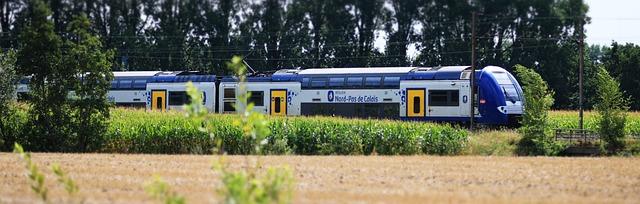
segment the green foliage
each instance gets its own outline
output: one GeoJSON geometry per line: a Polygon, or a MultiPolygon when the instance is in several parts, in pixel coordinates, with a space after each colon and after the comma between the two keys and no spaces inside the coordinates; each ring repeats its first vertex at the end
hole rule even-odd
{"type": "Polygon", "coordinates": [[[74,17],[73,21],[69,23],[68,31],[74,38],[66,41],[66,45],[69,49],[64,61],[65,66],[81,77],[73,83],[74,96],[71,101],[73,110],[74,124],[74,134],[77,135],[77,141],[74,145],[78,151],[94,151],[100,146],[102,135],[105,133],[108,126],[107,121],[111,104],[107,99],[107,92],[110,88],[110,82],[113,77],[111,70],[113,55],[113,50],[103,51],[103,47],[100,38],[90,32],[91,24],[86,15],[82,14],[74,17]]]}
{"type": "Polygon", "coordinates": [[[470,136],[468,145],[467,145],[462,153],[465,155],[473,155],[496,156],[512,156],[517,155],[517,147],[521,137],[516,131],[510,130],[506,130],[486,131],[479,131],[475,132],[470,136]]]}
{"type": "MultiPolygon", "coordinates": [[[[307,155],[318,155],[322,154],[337,155],[348,155],[371,154],[374,150],[378,154],[388,155],[407,154],[430,154],[453,155],[458,154],[465,147],[468,135],[467,131],[444,124],[381,120],[347,119],[331,117],[265,117],[270,134],[266,138],[266,143],[262,148],[264,154],[276,154],[289,153],[307,155]]],[[[170,112],[164,113],[125,109],[114,109],[111,114],[110,125],[101,151],[106,152],[137,153],[160,153],[164,154],[187,153],[210,153],[217,145],[217,137],[223,145],[224,152],[230,154],[248,154],[255,153],[253,146],[253,138],[245,137],[243,131],[235,121],[241,120],[238,115],[218,114],[206,114],[206,120],[186,119],[181,112],[170,112]],[[205,128],[208,132],[200,131],[205,128]]]]}
{"type": "Polygon", "coordinates": [[[30,149],[44,151],[56,151],[65,150],[69,147],[73,133],[73,119],[70,113],[71,106],[68,100],[67,95],[76,76],[72,69],[62,66],[62,51],[63,41],[55,32],[50,18],[51,12],[42,0],[29,1],[28,21],[20,36],[21,45],[17,55],[17,64],[21,74],[32,76],[29,86],[30,95],[29,132],[29,143],[24,144],[30,149]]]}
{"type": "Polygon", "coordinates": [[[17,113],[15,109],[15,96],[16,86],[19,79],[18,75],[16,73],[15,63],[16,59],[16,54],[12,49],[7,52],[0,53],[0,151],[5,150],[11,150],[11,146],[14,142],[17,134],[18,134],[22,131],[16,116],[17,113]]]}
{"type": "MultiPolygon", "coordinates": [[[[291,193],[293,189],[293,179],[289,170],[285,169],[269,168],[265,177],[258,177],[254,171],[247,172],[246,170],[235,171],[231,171],[224,164],[222,156],[218,164],[213,168],[221,174],[223,186],[218,192],[224,197],[224,203],[245,203],[249,204],[256,203],[291,203],[291,193]]],[[[233,118],[233,125],[228,127],[235,127],[239,129],[240,137],[237,137],[245,147],[249,145],[249,148],[242,148],[241,151],[245,153],[262,153],[262,147],[267,143],[267,138],[271,133],[268,128],[268,122],[265,118],[265,115],[253,111],[254,104],[248,102],[249,94],[246,90],[246,67],[244,66],[242,58],[236,56],[227,65],[235,74],[238,81],[238,97],[235,109],[239,116],[233,118]]],[[[188,92],[193,102],[185,108],[189,111],[189,115],[193,116],[198,123],[203,115],[202,99],[199,93],[192,84],[188,84],[188,92]]],[[[217,130],[206,124],[203,129],[205,133],[209,133],[216,142],[216,148],[221,150],[227,143],[211,130],[217,130]]],[[[206,117],[207,124],[217,124],[206,117]]],[[[260,167],[259,162],[255,167],[260,167]]]]}
{"type": "Polygon", "coordinates": [[[165,204],[182,204],[186,203],[184,197],[177,195],[175,192],[171,191],[170,187],[162,178],[158,176],[154,176],[154,179],[146,185],[145,189],[147,193],[155,199],[165,204]]]}
{"type": "Polygon", "coordinates": [[[607,151],[611,153],[615,153],[623,149],[625,144],[624,137],[625,139],[625,125],[627,118],[628,102],[620,90],[620,84],[612,77],[609,74],[604,68],[600,68],[597,75],[597,80],[599,85],[597,90],[599,99],[594,107],[598,114],[596,118],[598,122],[598,133],[601,138],[606,144],[607,151]]]}
{"type": "Polygon", "coordinates": [[[563,149],[563,145],[556,142],[552,135],[548,134],[548,113],[553,103],[553,92],[549,90],[547,85],[540,75],[533,70],[517,64],[516,71],[524,90],[525,104],[523,116],[522,126],[519,130],[523,136],[518,146],[518,153],[526,155],[556,155],[563,149]]]}
{"type": "Polygon", "coordinates": [[[24,144],[31,149],[42,151],[94,151],[98,149],[108,126],[106,122],[109,115],[110,104],[106,98],[112,77],[111,68],[111,62],[113,58],[113,51],[103,51],[100,38],[92,34],[90,20],[83,14],[75,17],[68,25],[66,39],[62,39],[54,30],[54,25],[50,18],[51,12],[42,0],[29,1],[28,19],[26,27],[21,34],[21,46],[16,58],[21,74],[32,76],[29,86],[30,92],[29,125],[28,142],[24,144]]]}
{"type": "Polygon", "coordinates": [[[604,48],[602,60],[602,65],[607,68],[610,74],[619,81],[620,85],[619,84],[620,89],[624,91],[623,95],[630,99],[628,104],[632,110],[640,110],[640,85],[640,79],[637,75],[638,71],[638,67],[640,67],[640,45],[629,43],[623,45],[615,42],[609,47],[604,48]]]}
{"type": "Polygon", "coordinates": [[[15,101],[15,96],[16,86],[19,79],[20,79],[16,72],[15,64],[16,60],[16,53],[12,50],[8,50],[10,51],[0,53],[0,116],[5,116],[7,111],[6,111],[9,107],[11,102],[15,101]]]}
{"type": "Polygon", "coordinates": [[[30,153],[24,151],[23,147],[20,144],[16,143],[14,145],[14,152],[18,154],[23,161],[27,164],[25,166],[27,169],[28,173],[27,175],[29,179],[30,186],[33,192],[37,194],[40,199],[47,204],[48,199],[47,195],[48,193],[48,189],[45,185],[45,176],[38,168],[36,164],[32,161],[30,153]]]}
{"type": "Polygon", "coordinates": [[[52,164],[51,168],[53,172],[57,177],[57,181],[63,186],[65,190],[70,196],[74,196],[78,193],[79,189],[79,188],[76,184],[61,168],[58,164],[52,164]]]}
{"type": "Polygon", "coordinates": [[[282,204],[287,203],[291,203],[294,184],[293,181],[293,176],[290,169],[286,168],[269,167],[264,175],[258,175],[253,171],[239,170],[241,171],[231,171],[224,164],[214,165],[214,169],[220,173],[222,177],[223,187],[218,190],[221,195],[224,196],[223,201],[226,203],[260,204],[277,203],[282,204]]]}

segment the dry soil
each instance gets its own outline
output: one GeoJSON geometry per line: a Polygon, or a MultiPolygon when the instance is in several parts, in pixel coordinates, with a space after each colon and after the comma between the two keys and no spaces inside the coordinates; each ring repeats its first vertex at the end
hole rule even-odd
{"type": "MultiPolygon", "coordinates": [[[[565,158],[543,157],[462,157],[408,156],[264,156],[259,159],[266,166],[285,165],[294,170],[295,180],[294,203],[520,203],[640,203],[640,158],[565,158]]],[[[144,185],[155,175],[162,176],[178,194],[184,195],[189,203],[215,203],[218,199],[215,192],[216,186],[220,185],[217,175],[211,168],[212,162],[218,157],[191,155],[135,155],[113,154],[63,154],[35,153],[33,159],[47,175],[47,185],[54,203],[65,203],[77,200],[69,200],[61,187],[57,186],[55,178],[47,166],[53,163],[59,163],[81,188],[78,198],[88,203],[146,203],[153,202],[144,190],[144,185]]],[[[0,153],[0,203],[34,203],[38,198],[30,190],[23,161],[16,154],[0,153]]],[[[229,156],[226,161],[235,169],[250,165],[256,161],[256,157],[229,156]]]]}

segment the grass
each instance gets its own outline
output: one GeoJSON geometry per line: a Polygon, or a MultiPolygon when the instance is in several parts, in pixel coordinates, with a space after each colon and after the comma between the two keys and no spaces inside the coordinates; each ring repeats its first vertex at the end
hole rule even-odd
{"type": "Polygon", "coordinates": [[[462,154],[467,155],[499,156],[515,156],[517,144],[521,137],[515,130],[482,130],[472,134],[469,138],[468,146],[462,151],[462,154]]]}

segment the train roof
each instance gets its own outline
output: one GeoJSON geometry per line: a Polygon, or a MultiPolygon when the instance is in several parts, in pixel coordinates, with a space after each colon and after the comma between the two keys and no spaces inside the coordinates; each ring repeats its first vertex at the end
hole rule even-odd
{"type": "Polygon", "coordinates": [[[302,70],[296,69],[288,69],[280,70],[273,74],[272,79],[274,81],[295,81],[302,77],[338,76],[361,75],[373,76],[377,75],[382,76],[388,76],[392,75],[399,76],[405,80],[458,80],[462,78],[462,73],[470,68],[470,66],[442,66],[438,67],[382,67],[378,68],[374,67],[370,68],[323,68],[306,69],[302,70]]]}
{"type": "Polygon", "coordinates": [[[159,73],[163,73],[160,71],[123,71],[119,72],[113,72],[114,77],[150,77],[154,76],[159,73]]]}
{"type": "Polygon", "coordinates": [[[314,75],[323,74],[321,75],[328,74],[402,74],[410,72],[415,67],[372,67],[368,68],[329,68],[319,69],[317,68],[300,70],[298,73],[300,75],[314,75]]]}

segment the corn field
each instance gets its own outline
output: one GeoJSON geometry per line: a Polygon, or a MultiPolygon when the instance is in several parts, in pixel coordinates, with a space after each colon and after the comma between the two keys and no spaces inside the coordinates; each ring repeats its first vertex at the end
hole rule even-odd
{"type": "MultiPolygon", "coordinates": [[[[551,111],[549,115],[549,123],[552,129],[558,128],[565,129],[578,129],[579,115],[577,111],[551,111]]],[[[640,112],[629,112],[627,118],[625,129],[625,133],[628,135],[637,137],[640,136],[640,112]]],[[[584,129],[596,130],[598,126],[596,119],[596,113],[588,111],[584,113],[584,129]]]]}
{"type": "MultiPolygon", "coordinates": [[[[320,117],[268,117],[271,133],[265,142],[264,150],[266,154],[332,155],[367,155],[371,154],[394,155],[432,154],[447,155],[457,154],[463,149],[468,137],[468,131],[445,124],[441,124],[380,120],[369,120],[320,117]]],[[[172,112],[164,113],[122,109],[114,109],[111,116],[109,129],[103,145],[102,152],[141,153],[160,153],[164,154],[187,153],[210,153],[216,146],[216,139],[220,139],[222,143],[222,151],[231,154],[247,154],[251,152],[252,144],[249,138],[243,137],[242,131],[238,125],[234,123],[238,116],[230,115],[211,114],[206,122],[186,118],[182,112],[172,112]],[[207,134],[199,130],[206,124],[212,132],[207,134]]]]}

